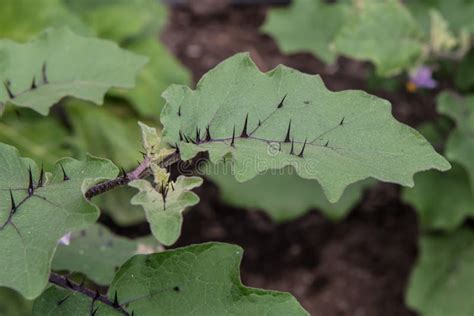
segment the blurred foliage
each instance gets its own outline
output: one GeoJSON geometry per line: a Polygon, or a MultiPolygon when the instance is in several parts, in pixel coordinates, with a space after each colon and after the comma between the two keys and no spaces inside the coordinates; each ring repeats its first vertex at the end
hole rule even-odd
{"type": "Polygon", "coordinates": [[[455,74],[455,82],[456,86],[460,91],[465,92],[474,90],[474,49],[471,49],[469,53],[464,57],[458,66],[457,70],[455,74]]]}
{"type": "Polygon", "coordinates": [[[420,254],[414,270],[411,275],[406,296],[407,305],[424,316],[444,316],[448,315],[465,316],[473,315],[474,307],[474,301],[472,297],[474,286],[474,231],[462,229],[450,234],[440,235],[425,235],[420,238],[420,254]]]}
{"type": "Polygon", "coordinates": [[[448,159],[461,165],[465,168],[468,174],[472,193],[474,194],[474,165],[473,161],[474,153],[474,95],[459,96],[446,92],[438,96],[438,111],[454,120],[456,124],[456,128],[450,134],[446,144],[445,153],[448,159]]]}
{"type": "Polygon", "coordinates": [[[329,3],[323,0],[301,0],[293,2],[288,8],[277,8],[271,9],[262,30],[274,37],[283,51],[290,53],[308,51],[313,53],[326,63],[333,63],[338,55],[343,55],[357,60],[374,62],[377,74],[384,77],[397,75],[404,71],[412,70],[423,64],[438,58],[459,59],[466,53],[470,45],[470,34],[474,29],[472,20],[474,5],[463,0],[448,1],[436,0],[417,1],[381,0],[348,0],[329,3]]]}
{"type": "Polygon", "coordinates": [[[290,168],[286,168],[279,170],[270,170],[246,182],[237,182],[231,173],[230,166],[222,164],[206,164],[202,170],[210,179],[218,185],[221,197],[225,202],[236,207],[265,210],[277,223],[293,219],[301,216],[311,209],[316,208],[331,220],[339,220],[346,216],[356,203],[360,201],[364,190],[376,181],[370,180],[360,181],[347,187],[340,200],[335,203],[330,203],[325,196],[319,183],[315,180],[304,179],[298,176],[295,171],[290,168]]]}
{"type": "Polygon", "coordinates": [[[414,206],[419,217],[422,228],[429,229],[435,229],[452,230],[457,228],[463,223],[466,218],[474,216],[474,195],[471,191],[467,174],[464,168],[456,164],[452,164],[452,169],[446,172],[430,171],[415,175],[415,186],[412,188],[404,188],[403,193],[403,199],[414,206]]]}
{"type": "Polygon", "coordinates": [[[31,315],[31,311],[33,302],[25,299],[17,292],[8,288],[0,287],[0,316],[24,316],[31,315]]]}
{"type": "Polygon", "coordinates": [[[66,271],[84,274],[88,279],[93,281],[99,285],[109,285],[112,281],[116,272],[122,264],[126,262],[129,258],[137,254],[153,253],[157,251],[158,243],[152,238],[132,240],[116,235],[111,232],[105,227],[99,224],[96,224],[87,229],[72,233],[70,245],[59,245],[54,257],[52,265],[52,269],[58,271],[66,271]]]}
{"type": "Polygon", "coordinates": [[[275,37],[278,41],[281,49],[286,53],[295,53],[303,50],[307,50],[313,52],[325,62],[330,64],[334,62],[337,54],[332,44],[335,38],[345,21],[349,16],[350,12],[349,8],[345,5],[339,3],[331,5],[318,0],[299,0],[293,2],[290,8],[280,8],[272,9],[263,28],[263,31],[275,37]],[[308,40],[308,31],[311,30],[311,40],[308,40]],[[300,18],[305,16],[312,18],[300,18]]]}

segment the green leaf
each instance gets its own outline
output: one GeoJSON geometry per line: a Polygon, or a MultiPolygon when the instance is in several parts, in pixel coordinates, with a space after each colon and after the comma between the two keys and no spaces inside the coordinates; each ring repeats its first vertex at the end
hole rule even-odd
{"type": "Polygon", "coordinates": [[[83,35],[89,35],[87,28],[79,18],[73,14],[63,5],[62,0],[2,0],[2,6],[0,12],[0,38],[9,38],[18,41],[25,41],[36,35],[46,28],[51,27],[58,27],[67,25],[76,32],[83,35]]]}
{"type": "Polygon", "coordinates": [[[456,87],[462,91],[466,91],[474,89],[474,76],[471,75],[474,73],[474,49],[471,49],[467,55],[463,59],[456,69],[455,77],[455,81],[456,87]]]}
{"type": "Polygon", "coordinates": [[[138,160],[142,158],[140,151],[142,148],[140,142],[140,130],[137,125],[136,119],[131,116],[130,112],[111,103],[107,103],[105,107],[94,107],[92,104],[80,101],[68,102],[66,109],[74,132],[74,142],[80,154],[88,152],[94,155],[110,159],[123,168],[131,168],[136,166],[138,160]]]}
{"type": "Polygon", "coordinates": [[[466,218],[474,216],[474,195],[470,188],[469,179],[464,169],[457,164],[453,164],[453,168],[447,172],[441,173],[437,171],[432,171],[421,174],[415,176],[415,188],[404,188],[403,193],[403,200],[413,205],[420,219],[421,224],[423,228],[452,230],[461,225],[466,218]]]}
{"type": "Polygon", "coordinates": [[[191,74],[166,47],[153,38],[136,41],[125,46],[125,48],[130,50],[138,54],[149,57],[150,61],[137,76],[137,84],[134,89],[125,91],[122,90],[117,93],[131,102],[140,115],[144,116],[153,117],[162,110],[165,103],[161,96],[162,92],[171,84],[189,84],[191,81],[191,74]]]}
{"type": "Polygon", "coordinates": [[[136,87],[131,90],[113,90],[114,94],[126,98],[142,116],[154,117],[162,108],[164,104],[161,94],[171,83],[187,84],[192,81],[190,72],[180,64],[177,58],[158,40],[158,36],[166,22],[167,12],[167,7],[154,0],[112,0],[107,2],[87,1],[67,1],[70,8],[81,16],[85,22],[99,37],[116,41],[124,48],[148,57],[150,61],[138,75],[136,87]]]}
{"type": "Polygon", "coordinates": [[[106,213],[111,217],[114,222],[120,226],[130,226],[145,222],[146,218],[143,208],[141,206],[131,205],[130,201],[135,194],[135,189],[125,186],[123,186],[97,196],[94,201],[96,205],[98,205],[102,212],[106,213]]]}
{"type": "Polygon", "coordinates": [[[32,316],[42,316],[47,315],[51,316],[78,315],[91,315],[94,310],[97,309],[95,316],[123,316],[123,314],[111,307],[99,301],[92,302],[92,299],[80,293],[58,288],[54,286],[51,286],[34,302],[32,316]]]}
{"type": "Polygon", "coordinates": [[[17,113],[13,111],[7,111],[2,117],[0,123],[0,142],[7,143],[17,148],[21,155],[29,157],[39,164],[43,164],[47,168],[52,167],[59,158],[71,155],[70,144],[68,137],[68,133],[64,126],[56,119],[52,117],[40,117],[40,115],[30,110],[24,110],[17,113]]]}
{"type": "Polygon", "coordinates": [[[154,0],[127,0],[87,1],[63,0],[67,7],[73,12],[81,16],[85,24],[92,28],[99,37],[109,39],[121,43],[131,40],[137,37],[157,34],[163,27],[165,23],[167,10],[165,6],[154,0]]]}
{"type": "Polygon", "coordinates": [[[67,29],[48,30],[30,43],[20,44],[7,40],[0,41],[0,52],[3,62],[0,66],[0,81],[5,83],[5,87],[0,90],[0,112],[2,108],[1,104],[9,103],[19,106],[31,108],[45,116],[48,112],[50,107],[66,96],[71,96],[100,104],[102,103],[104,94],[112,87],[129,88],[134,87],[134,78],[139,69],[146,63],[146,58],[121,50],[114,43],[92,38],[87,38],[76,35],[67,29]],[[31,86],[34,80],[35,85],[31,86]]]}
{"type": "Polygon", "coordinates": [[[231,169],[220,163],[219,165],[205,165],[205,175],[218,185],[221,198],[227,203],[234,206],[250,209],[261,209],[267,212],[277,223],[297,218],[313,208],[317,208],[332,220],[339,220],[346,216],[356,203],[361,199],[364,189],[371,185],[374,181],[363,181],[352,184],[346,189],[340,200],[336,203],[330,203],[325,196],[319,183],[314,180],[304,179],[296,175],[295,171],[290,168],[285,168],[278,171],[270,170],[244,183],[237,182],[231,174],[231,169]]]}
{"type": "Polygon", "coordinates": [[[294,53],[304,51],[310,51],[327,63],[333,63],[337,57],[337,53],[334,49],[333,42],[338,32],[349,15],[350,11],[349,6],[340,3],[334,4],[328,4],[320,0],[301,0],[293,2],[289,8],[279,8],[271,9],[262,30],[268,33],[276,39],[281,49],[286,53],[294,53]]]}
{"type": "Polygon", "coordinates": [[[154,188],[151,183],[145,180],[138,180],[132,181],[129,185],[139,190],[139,193],[136,194],[130,202],[135,205],[141,205],[145,210],[147,220],[150,224],[151,230],[153,234],[159,242],[167,246],[172,245],[180,236],[183,219],[182,212],[188,207],[195,205],[199,202],[199,197],[194,193],[189,190],[198,187],[202,184],[202,179],[198,177],[191,177],[179,176],[175,183],[171,187],[164,200],[163,194],[154,188]]]}
{"type": "Polygon", "coordinates": [[[436,236],[426,235],[422,237],[420,245],[421,253],[420,257],[411,276],[406,297],[407,304],[422,315],[431,316],[444,316],[448,315],[465,316],[474,314],[474,302],[471,297],[474,290],[474,232],[464,229],[445,236],[440,235],[436,236]]]}
{"type": "Polygon", "coordinates": [[[102,225],[97,224],[85,230],[78,231],[71,234],[71,241],[70,245],[59,245],[53,260],[52,267],[54,271],[65,271],[82,273],[95,283],[99,285],[109,285],[112,281],[117,270],[124,263],[133,255],[140,253],[147,249],[151,252],[155,252],[157,244],[153,247],[150,243],[145,240],[132,240],[115,235],[102,225]]]}
{"type": "Polygon", "coordinates": [[[171,86],[163,95],[167,102],[161,117],[164,126],[163,139],[170,144],[177,144],[183,160],[191,159],[199,152],[209,151],[210,161],[216,163],[224,158],[233,162],[233,170],[237,181],[244,182],[269,169],[279,169],[291,164],[302,178],[318,180],[330,202],[338,201],[347,185],[369,177],[412,187],[414,173],[430,169],[446,170],[451,167],[444,158],[435,152],[428,142],[415,130],[396,121],[391,114],[391,107],[389,102],[361,91],[330,92],[318,76],[304,74],[281,65],[265,75],[260,72],[247,54],[238,54],[219,65],[200,80],[195,91],[183,86],[171,86]],[[196,140],[196,134],[200,135],[198,144],[193,144],[196,140]],[[231,141],[235,129],[235,140],[231,141]],[[291,141],[285,142],[288,135],[291,141]]]}
{"type": "Polygon", "coordinates": [[[396,75],[402,71],[413,66],[422,53],[422,32],[417,23],[403,4],[397,0],[376,1],[368,0],[356,2],[347,21],[336,37],[335,44],[336,51],[351,58],[372,61],[376,66],[379,75],[388,76],[396,75]]]}
{"type": "Polygon", "coordinates": [[[109,161],[91,157],[82,162],[68,158],[62,160],[56,164],[52,174],[43,180],[41,187],[40,172],[33,160],[18,157],[17,151],[8,145],[0,144],[0,201],[0,250],[2,254],[0,274],[0,286],[6,286],[17,290],[27,298],[33,298],[39,295],[47,285],[51,262],[58,240],[64,235],[72,231],[85,228],[97,220],[99,213],[97,208],[85,200],[83,195],[89,186],[100,180],[116,177],[118,169],[109,161]],[[29,168],[31,168],[34,188],[33,193],[29,195],[29,168]],[[15,204],[13,208],[9,190],[12,190],[12,194],[15,204]],[[67,178],[63,175],[62,167],[66,171],[67,178]]]}
{"type": "Polygon", "coordinates": [[[276,315],[308,315],[290,294],[270,291],[266,291],[244,287],[241,283],[239,275],[239,266],[243,252],[240,247],[226,244],[208,243],[168,251],[156,254],[135,256],[122,266],[109,290],[109,297],[113,297],[116,291],[120,303],[127,305],[127,311],[135,311],[135,315],[276,315]]]}
{"type": "Polygon", "coordinates": [[[447,142],[445,150],[446,155],[449,160],[456,162],[464,167],[467,171],[469,176],[472,192],[474,192],[474,166],[473,162],[474,152],[474,95],[470,95],[465,97],[459,97],[446,92],[438,96],[438,111],[443,114],[448,116],[456,122],[457,127],[450,135],[447,142]]]}
{"type": "MultiPolygon", "coordinates": [[[[207,243],[149,255],[138,255],[132,258],[121,267],[108,291],[109,300],[113,302],[116,294],[120,306],[130,314],[139,315],[173,316],[184,315],[288,315],[308,315],[292,295],[286,293],[249,288],[242,285],[239,275],[239,265],[242,258],[242,249],[238,246],[216,243],[207,243]]],[[[92,303],[92,299],[76,292],[50,287],[42,296],[35,301],[33,315],[90,315],[91,307],[98,308],[97,315],[123,315],[99,302],[92,303]]]]}
{"type": "Polygon", "coordinates": [[[20,316],[31,315],[32,302],[24,299],[21,295],[14,291],[10,289],[6,288],[0,288],[0,315],[5,316],[20,316]]]}

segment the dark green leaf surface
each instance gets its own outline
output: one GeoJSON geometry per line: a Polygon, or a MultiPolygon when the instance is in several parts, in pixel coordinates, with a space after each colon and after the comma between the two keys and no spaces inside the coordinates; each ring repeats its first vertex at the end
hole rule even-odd
{"type": "Polygon", "coordinates": [[[135,256],[122,266],[109,290],[109,297],[114,297],[114,292],[118,294],[119,303],[127,306],[127,311],[134,311],[136,315],[176,316],[185,315],[265,315],[280,316],[308,315],[291,294],[249,288],[242,285],[239,276],[239,266],[243,252],[241,248],[233,245],[214,243],[209,243],[181,248],[156,254],[135,256]]]}
{"type": "Polygon", "coordinates": [[[435,152],[428,142],[415,130],[396,121],[392,116],[390,103],[361,91],[332,92],[327,89],[319,76],[307,75],[281,65],[268,73],[261,73],[246,54],[238,54],[222,63],[203,77],[194,91],[184,86],[171,86],[164,94],[167,104],[161,117],[164,126],[163,137],[170,144],[179,146],[182,159],[191,159],[200,152],[208,151],[211,161],[215,163],[225,158],[232,162],[235,176],[239,182],[244,182],[269,169],[279,169],[291,164],[302,178],[318,180],[331,203],[337,201],[349,184],[370,177],[407,186],[413,186],[413,173],[430,169],[446,170],[451,167],[444,158],[435,152]]]}
{"type": "Polygon", "coordinates": [[[75,316],[89,316],[96,310],[95,316],[123,316],[123,314],[111,307],[99,301],[94,301],[90,298],[80,293],[58,288],[54,286],[51,286],[34,302],[32,316],[64,316],[68,315],[75,316]]]}

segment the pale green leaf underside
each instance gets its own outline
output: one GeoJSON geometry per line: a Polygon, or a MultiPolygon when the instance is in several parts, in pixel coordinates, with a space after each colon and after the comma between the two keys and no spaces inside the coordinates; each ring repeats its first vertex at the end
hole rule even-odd
{"type": "Polygon", "coordinates": [[[474,300],[472,300],[472,294],[474,290],[474,239],[474,232],[467,230],[459,230],[451,234],[443,236],[424,236],[421,240],[421,255],[410,279],[406,300],[408,305],[423,316],[437,316],[456,315],[463,316],[474,315],[474,300]]]}
{"type": "Polygon", "coordinates": [[[20,44],[7,40],[0,41],[0,54],[2,62],[0,64],[0,81],[9,83],[9,90],[2,86],[0,90],[0,105],[8,103],[33,109],[42,114],[47,114],[51,106],[67,96],[71,96],[100,104],[102,103],[104,94],[112,87],[131,88],[135,85],[135,75],[146,62],[147,58],[122,50],[114,43],[98,39],[82,37],[75,34],[65,28],[53,30],[48,30],[31,42],[24,44],[20,44]],[[31,88],[34,79],[36,88],[31,88]]]}
{"type": "Polygon", "coordinates": [[[42,187],[38,187],[40,171],[32,160],[19,157],[17,151],[8,145],[0,144],[0,252],[2,256],[2,269],[0,269],[0,285],[14,288],[28,298],[33,298],[39,295],[47,284],[52,259],[58,240],[65,234],[74,230],[82,229],[95,222],[99,214],[98,209],[86,201],[83,194],[87,188],[82,184],[86,178],[89,185],[95,181],[106,178],[112,178],[118,174],[118,170],[110,161],[89,157],[83,162],[71,159],[64,159],[60,161],[70,180],[64,181],[60,164],[55,165],[51,178],[42,187]],[[35,187],[34,194],[30,196],[27,191],[29,181],[28,170],[31,166],[35,187]],[[17,212],[11,213],[10,188],[13,192],[17,212]]]}
{"type": "Polygon", "coordinates": [[[87,316],[92,314],[90,313],[97,309],[95,316],[122,316],[124,314],[107,305],[99,301],[92,302],[92,299],[80,293],[58,288],[54,286],[51,286],[34,302],[32,316],[63,316],[67,315],[82,316],[82,315],[87,316]]]}
{"type": "Polygon", "coordinates": [[[183,86],[171,86],[163,95],[168,102],[161,117],[164,127],[163,138],[170,144],[179,146],[182,159],[191,159],[199,152],[208,151],[212,162],[216,162],[225,158],[232,161],[236,180],[244,182],[269,169],[279,169],[291,164],[302,178],[318,180],[331,203],[337,201],[349,184],[370,177],[407,186],[413,186],[413,173],[430,169],[447,170],[450,166],[417,131],[400,123],[393,118],[389,102],[361,91],[332,92],[327,89],[319,76],[305,74],[281,65],[269,73],[261,73],[246,54],[239,54],[222,63],[202,78],[195,91],[183,86]],[[242,137],[247,116],[247,138],[242,137]],[[288,131],[293,142],[285,142],[288,131]],[[235,127],[235,140],[232,147],[232,136],[235,127]],[[305,142],[305,150],[301,158],[300,154],[305,142]],[[197,130],[200,136],[196,145],[196,138],[197,130]],[[207,139],[207,128],[211,138],[207,139]]]}
{"type": "Polygon", "coordinates": [[[228,167],[220,165],[206,165],[206,176],[218,185],[221,197],[225,202],[237,207],[256,209],[261,209],[268,213],[275,221],[280,222],[287,221],[299,217],[311,209],[317,208],[326,216],[332,220],[338,220],[344,217],[360,199],[364,190],[374,182],[369,180],[357,182],[347,187],[338,203],[330,203],[325,196],[318,181],[300,178],[290,167],[279,170],[270,170],[244,183],[237,182],[228,167]]]}
{"type": "Polygon", "coordinates": [[[473,161],[474,153],[474,95],[469,95],[462,97],[453,95],[449,93],[442,93],[438,99],[438,110],[439,112],[448,116],[456,122],[456,128],[450,135],[447,142],[445,152],[448,159],[458,163],[464,167],[468,173],[470,182],[471,189],[474,195],[474,165],[473,161]]]}
{"type": "Polygon", "coordinates": [[[409,12],[401,2],[397,0],[375,1],[370,0],[366,1],[360,1],[354,5],[348,19],[335,39],[335,48],[337,52],[352,58],[371,61],[377,66],[377,71],[380,75],[387,76],[394,75],[413,65],[422,53],[422,32],[414,19],[409,12]]]}
{"type": "Polygon", "coordinates": [[[443,173],[436,171],[431,171],[421,174],[415,176],[415,184],[414,188],[405,188],[403,191],[403,199],[414,206],[423,228],[432,229],[437,229],[452,230],[461,225],[466,218],[474,216],[474,195],[470,188],[469,179],[464,169],[457,164],[453,164],[453,168],[447,172],[443,173]]]}
{"type": "Polygon", "coordinates": [[[202,185],[202,179],[198,177],[191,177],[179,176],[175,183],[164,200],[162,194],[157,191],[147,180],[136,180],[128,184],[132,187],[136,188],[140,191],[132,198],[131,203],[134,205],[140,205],[144,208],[147,220],[149,222],[152,233],[157,239],[161,243],[168,246],[176,242],[180,235],[183,221],[183,217],[182,212],[188,207],[195,205],[199,202],[199,197],[194,193],[189,191],[202,185]]]}
{"type": "Polygon", "coordinates": [[[210,243],[182,248],[145,256],[141,255],[134,257],[122,266],[109,290],[109,297],[113,297],[116,291],[120,304],[128,304],[127,311],[135,311],[135,315],[217,315],[270,315],[275,316],[308,315],[291,294],[249,288],[242,286],[239,275],[239,266],[243,252],[240,247],[226,244],[210,243]]]}
{"type": "Polygon", "coordinates": [[[61,271],[78,272],[85,275],[96,284],[103,285],[109,285],[112,281],[117,270],[124,263],[132,256],[138,253],[144,249],[149,249],[154,250],[154,248],[143,240],[132,240],[115,235],[102,225],[97,224],[87,229],[75,232],[71,236],[71,241],[70,245],[59,245],[55,254],[52,265],[52,270],[61,271]]]}
{"type": "Polygon", "coordinates": [[[265,24],[263,27],[263,31],[270,34],[277,40],[280,47],[285,53],[292,53],[304,51],[308,51],[312,52],[319,57],[326,63],[334,63],[337,53],[334,48],[333,42],[338,32],[348,16],[349,11],[349,6],[342,4],[328,4],[318,0],[299,0],[293,2],[289,8],[275,8],[270,10],[265,24]]]}

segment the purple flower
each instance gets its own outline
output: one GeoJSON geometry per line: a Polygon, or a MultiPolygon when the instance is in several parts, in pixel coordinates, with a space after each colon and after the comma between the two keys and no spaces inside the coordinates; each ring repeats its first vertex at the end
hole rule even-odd
{"type": "Polygon", "coordinates": [[[61,238],[58,242],[58,244],[60,244],[64,245],[69,246],[71,241],[71,233],[68,233],[66,234],[62,237],[61,238]]]}
{"type": "Polygon", "coordinates": [[[410,74],[410,82],[414,84],[415,86],[419,88],[434,89],[437,85],[438,83],[432,77],[432,69],[427,66],[419,66],[415,71],[410,74]]]}

